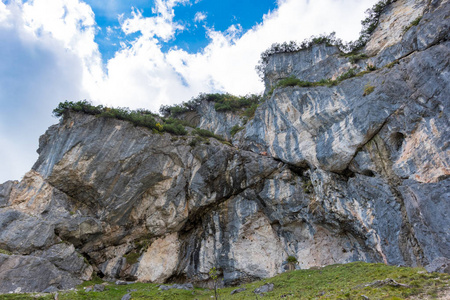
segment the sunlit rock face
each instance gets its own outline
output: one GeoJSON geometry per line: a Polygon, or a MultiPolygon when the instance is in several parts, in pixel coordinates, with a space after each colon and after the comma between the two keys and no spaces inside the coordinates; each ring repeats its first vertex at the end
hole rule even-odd
{"type": "Polygon", "coordinates": [[[197,126],[225,136],[234,146],[224,144],[212,138],[207,142],[191,143],[197,137],[158,134],[123,121],[76,113],[70,113],[40,137],[37,162],[20,182],[7,181],[0,187],[0,293],[70,288],[91,277],[93,272],[106,279],[136,280],[146,282],[190,282],[205,286],[210,286],[209,270],[214,267],[218,269],[222,284],[231,285],[276,275],[288,269],[287,256],[295,256],[301,268],[356,261],[378,262],[409,266],[426,265],[439,256],[450,258],[450,222],[447,216],[450,209],[449,101],[450,89],[448,25],[449,1],[418,1],[398,0],[385,11],[378,28],[364,50],[370,56],[353,64],[335,48],[321,45],[297,53],[277,54],[270,58],[265,79],[266,91],[270,91],[279,79],[294,76],[304,81],[318,81],[324,78],[335,78],[352,67],[364,72],[368,63],[378,68],[331,86],[277,88],[257,109],[254,117],[245,124],[239,112],[215,112],[213,103],[207,103],[182,117],[197,126]],[[405,27],[423,13],[420,23],[405,31],[405,27]],[[230,131],[234,125],[245,127],[232,138],[230,131]]]}

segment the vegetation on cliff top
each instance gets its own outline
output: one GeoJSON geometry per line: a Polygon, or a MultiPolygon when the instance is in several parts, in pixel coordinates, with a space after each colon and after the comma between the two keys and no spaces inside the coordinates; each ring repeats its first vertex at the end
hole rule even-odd
{"type": "MultiPolygon", "coordinates": [[[[136,126],[146,127],[157,133],[167,132],[176,135],[186,135],[188,132],[185,127],[186,126],[193,127],[186,121],[170,117],[163,118],[147,110],[140,109],[138,110],[131,110],[128,108],[111,108],[100,105],[96,106],[85,100],[76,102],[67,101],[59,103],[58,107],[53,110],[53,115],[57,117],[62,117],[66,115],[71,111],[77,112],[81,112],[92,115],[96,115],[100,117],[113,118],[130,122],[136,126]]],[[[205,129],[195,128],[193,129],[192,134],[202,137],[211,137],[216,139],[223,143],[230,145],[223,137],[205,129]]]]}
{"type": "Polygon", "coordinates": [[[261,79],[264,79],[265,70],[267,66],[270,57],[275,54],[296,52],[310,48],[315,45],[322,44],[329,46],[336,46],[341,51],[350,55],[359,55],[357,52],[361,50],[366,45],[379,23],[381,14],[382,14],[386,7],[397,0],[382,0],[366,11],[366,18],[361,21],[362,27],[359,38],[357,40],[346,43],[336,37],[334,32],[328,35],[313,36],[299,43],[293,41],[281,43],[273,43],[270,48],[261,53],[260,59],[256,69],[261,79]]]}
{"type": "Polygon", "coordinates": [[[159,112],[165,117],[176,117],[184,113],[191,111],[196,111],[203,101],[214,102],[214,107],[216,111],[232,111],[243,110],[243,115],[248,115],[248,110],[251,110],[257,106],[262,100],[262,96],[254,94],[251,94],[243,96],[237,96],[226,93],[212,93],[210,94],[202,93],[186,102],[170,106],[168,105],[161,105],[159,112]]]}
{"type": "Polygon", "coordinates": [[[70,111],[81,112],[92,115],[96,115],[107,118],[116,118],[116,119],[128,121],[137,126],[145,127],[151,129],[156,132],[166,132],[178,135],[186,135],[187,131],[181,121],[173,119],[162,119],[158,122],[155,117],[159,117],[150,111],[142,109],[136,110],[131,110],[128,108],[111,108],[100,105],[96,106],[85,100],[76,102],[67,101],[59,103],[58,107],[53,110],[54,117],[62,117],[69,113],[70,111]]]}
{"type": "MultiPolygon", "coordinates": [[[[435,298],[444,291],[448,292],[450,275],[438,273],[428,273],[422,268],[414,268],[390,266],[382,264],[373,264],[356,262],[342,265],[333,265],[322,268],[286,272],[275,277],[242,285],[245,291],[231,295],[229,293],[239,287],[229,287],[216,290],[220,299],[258,299],[262,297],[253,293],[255,289],[266,283],[274,283],[274,290],[264,294],[264,299],[402,299],[417,296],[417,299],[435,298]]],[[[159,284],[136,283],[128,285],[116,285],[112,283],[106,283],[105,292],[85,292],[84,287],[91,286],[102,282],[98,279],[96,281],[83,283],[76,291],[59,292],[58,299],[62,300],[69,299],[121,299],[126,293],[131,293],[132,299],[211,299],[214,295],[214,290],[196,288],[192,290],[181,290],[173,289],[166,291],[159,290],[159,284]]],[[[1,296],[4,300],[20,299],[53,299],[53,294],[5,294],[1,296]]]]}

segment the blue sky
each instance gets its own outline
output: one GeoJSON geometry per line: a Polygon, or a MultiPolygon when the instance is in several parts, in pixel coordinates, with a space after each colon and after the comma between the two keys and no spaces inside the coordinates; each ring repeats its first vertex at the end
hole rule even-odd
{"type": "Polygon", "coordinates": [[[97,104],[135,108],[146,108],[156,112],[161,104],[172,104],[186,101],[202,92],[228,92],[239,95],[262,92],[264,87],[254,70],[260,54],[273,43],[293,40],[300,41],[311,36],[335,31],[338,37],[348,41],[357,38],[365,10],[375,4],[377,0],[231,0],[227,1],[207,0],[135,0],[129,1],[105,0],[1,0],[0,8],[0,183],[10,179],[19,179],[30,169],[37,158],[38,138],[51,125],[57,123],[50,113],[61,101],[87,99],[97,104]]]}

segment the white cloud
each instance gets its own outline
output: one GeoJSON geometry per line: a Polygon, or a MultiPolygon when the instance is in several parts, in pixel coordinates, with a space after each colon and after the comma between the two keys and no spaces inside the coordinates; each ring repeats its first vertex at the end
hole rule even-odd
{"type": "Polygon", "coordinates": [[[142,12],[133,8],[132,14],[132,18],[124,20],[122,24],[122,29],[125,34],[131,34],[136,32],[140,32],[144,38],[151,38],[156,37],[161,38],[164,42],[172,38],[173,38],[176,30],[182,30],[183,26],[179,24],[172,21],[173,17],[173,12],[170,14],[165,10],[156,17],[150,17],[146,18],[142,16],[142,12]]]}
{"type": "MultiPolygon", "coordinates": [[[[61,101],[66,99],[74,100],[86,97],[87,93],[83,91],[82,77],[83,73],[83,62],[78,53],[67,50],[65,41],[57,40],[40,26],[37,31],[32,30],[28,19],[31,15],[24,15],[24,7],[19,4],[11,3],[4,7],[8,12],[8,17],[0,22],[0,60],[0,142],[2,146],[0,150],[0,182],[10,179],[19,179],[24,173],[30,169],[37,158],[38,138],[57,119],[51,118],[51,111],[61,101]]],[[[33,17],[35,25],[38,17],[33,17]]]]}
{"type": "Polygon", "coordinates": [[[7,24],[6,20],[7,20],[11,13],[10,12],[6,7],[6,5],[2,2],[0,2],[0,24],[3,24],[1,25],[6,26],[7,24]]]}
{"type": "Polygon", "coordinates": [[[154,8],[152,10],[153,13],[159,15],[164,19],[168,21],[173,19],[174,15],[174,7],[179,4],[185,4],[189,3],[189,0],[156,0],[154,8]]]}
{"type": "MultiPolygon", "coordinates": [[[[145,18],[140,10],[133,8],[131,18],[120,17],[121,29],[127,35],[139,32],[140,36],[130,43],[121,43],[122,47],[103,67],[97,45],[94,40],[96,29],[93,12],[89,5],[78,0],[30,0],[23,4],[18,0],[5,4],[0,1],[0,57],[4,62],[0,63],[0,102],[2,106],[0,125],[0,138],[3,148],[0,154],[0,164],[7,167],[0,170],[0,181],[17,178],[31,167],[36,154],[30,155],[37,147],[37,138],[49,124],[56,121],[49,117],[52,109],[62,100],[76,100],[87,98],[97,102],[114,106],[143,107],[157,111],[161,104],[172,104],[187,100],[201,92],[225,91],[236,94],[244,94],[263,91],[263,86],[254,69],[259,59],[259,55],[273,43],[294,40],[300,41],[311,35],[336,31],[338,37],[347,40],[356,38],[360,29],[360,21],[364,16],[363,12],[377,0],[279,0],[277,9],[265,15],[262,23],[245,32],[236,23],[223,32],[209,28],[207,32],[210,42],[201,52],[192,54],[176,48],[163,52],[161,43],[175,38],[178,31],[184,30],[183,26],[174,21],[174,6],[188,4],[188,0],[157,0],[153,9],[154,16],[145,18]]],[[[207,16],[197,15],[199,20],[207,16]]]]}
{"type": "Polygon", "coordinates": [[[197,12],[194,17],[194,22],[199,22],[204,21],[207,17],[206,13],[201,12],[197,12]]]}

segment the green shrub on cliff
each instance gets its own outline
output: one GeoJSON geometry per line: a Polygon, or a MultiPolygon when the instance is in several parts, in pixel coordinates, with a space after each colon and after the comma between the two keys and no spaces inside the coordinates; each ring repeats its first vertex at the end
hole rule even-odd
{"type": "Polygon", "coordinates": [[[420,16],[418,17],[414,20],[407,26],[403,29],[403,33],[405,33],[411,28],[414,26],[417,26],[422,18],[422,16],[420,16]]]}
{"type": "Polygon", "coordinates": [[[252,106],[256,105],[262,101],[262,96],[255,94],[251,94],[243,96],[238,96],[232,95],[228,93],[215,93],[207,94],[203,93],[188,101],[183,103],[170,106],[168,105],[162,105],[158,111],[165,117],[176,117],[184,113],[191,111],[195,111],[198,107],[203,101],[212,102],[214,103],[214,109],[217,111],[237,111],[241,109],[251,108],[252,106]]]}
{"type": "Polygon", "coordinates": [[[186,135],[187,131],[181,121],[178,122],[171,119],[165,121],[161,120],[162,124],[156,121],[155,117],[158,117],[150,111],[144,109],[132,110],[128,108],[111,108],[100,105],[96,106],[85,100],[76,102],[68,101],[59,103],[58,107],[53,110],[53,115],[57,117],[62,117],[67,115],[70,111],[79,112],[106,118],[113,118],[130,122],[136,126],[146,127],[155,131],[156,132],[166,132],[178,135],[186,135]]]}
{"type": "Polygon", "coordinates": [[[370,94],[374,91],[375,87],[369,84],[366,84],[364,88],[364,91],[363,96],[366,96],[370,94]]]}
{"type": "Polygon", "coordinates": [[[197,128],[193,130],[193,133],[202,137],[206,137],[207,138],[211,137],[216,139],[220,141],[225,141],[225,140],[222,136],[214,134],[214,133],[208,130],[197,128]]]}
{"type": "Polygon", "coordinates": [[[230,131],[231,136],[234,137],[235,134],[240,131],[244,129],[244,127],[242,127],[237,124],[233,126],[230,131]]]}
{"type": "Polygon", "coordinates": [[[2,249],[0,249],[0,254],[11,255],[13,254],[9,251],[2,249]]]}

